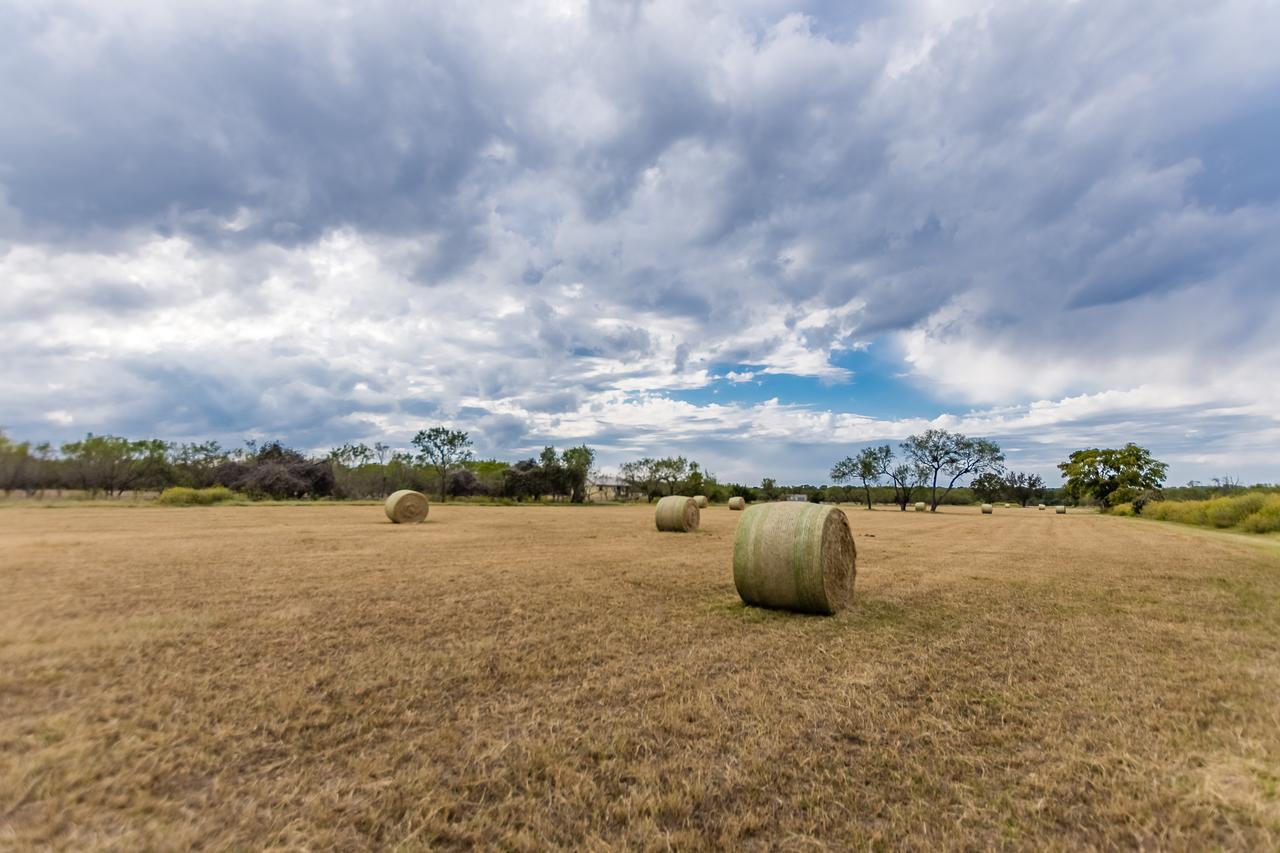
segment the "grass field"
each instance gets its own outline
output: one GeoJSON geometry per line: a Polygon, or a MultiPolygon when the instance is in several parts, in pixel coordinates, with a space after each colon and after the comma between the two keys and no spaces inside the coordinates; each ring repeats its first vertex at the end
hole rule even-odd
{"type": "Polygon", "coordinates": [[[1274,849],[1280,842],[1280,547],[1181,527],[1087,514],[957,508],[937,515],[848,509],[859,551],[855,606],[837,618],[799,617],[742,607],[732,587],[730,560],[736,512],[706,509],[701,533],[656,534],[650,508],[434,507],[426,525],[391,526],[379,507],[69,508],[0,510],[0,847],[155,849],[203,847],[714,847],[823,848],[1105,847],[1274,849]]]}

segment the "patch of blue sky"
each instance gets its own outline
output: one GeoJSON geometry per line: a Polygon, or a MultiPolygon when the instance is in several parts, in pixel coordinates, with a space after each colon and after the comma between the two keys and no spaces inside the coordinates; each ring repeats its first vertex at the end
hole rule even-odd
{"type": "Polygon", "coordinates": [[[946,410],[945,404],[914,384],[902,374],[901,363],[888,358],[873,346],[864,350],[841,352],[831,363],[850,372],[850,378],[842,380],[827,380],[815,377],[763,372],[764,365],[743,363],[714,363],[709,371],[716,379],[702,388],[673,392],[668,396],[698,405],[717,403],[751,405],[777,398],[781,403],[887,419],[918,417],[931,418],[946,410]]]}

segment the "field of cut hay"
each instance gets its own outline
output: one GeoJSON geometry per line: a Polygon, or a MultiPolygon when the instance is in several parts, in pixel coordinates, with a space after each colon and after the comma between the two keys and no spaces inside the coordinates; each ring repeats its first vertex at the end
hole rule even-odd
{"type": "Polygon", "coordinates": [[[975,507],[924,514],[847,508],[859,557],[853,606],[832,619],[744,608],[733,589],[732,554],[737,511],[705,509],[697,533],[659,534],[651,507],[458,507],[440,504],[418,525],[391,525],[380,506],[0,509],[0,847],[69,849],[491,847],[985,848],[998,846],[1276,849],[1280,827],[1280,548],[1232,536],[1114,517],[1008,509],[984,518],[975,507]]]}

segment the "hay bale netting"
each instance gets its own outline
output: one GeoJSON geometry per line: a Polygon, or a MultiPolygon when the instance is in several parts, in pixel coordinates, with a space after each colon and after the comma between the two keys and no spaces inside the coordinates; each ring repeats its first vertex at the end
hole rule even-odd
{"type": "Polygon", "coordinates": [[[656,507],[655,517],[657,529],[663,532],[691,532],[697,530],[700,522],[700,513],[695,498],[684,496],[669,496],[660,499],[656,507]]]}
{"type": "Polygon", "coordinates": [[[385,500],[385,513],[393,523],[419,523],[425,520],[429,511],[429,502],[426,496],[419,492],[411,490],[401,490],[393,493],[385,500]]]}
{"type": "Polygon", "coordinates": [[[843,610],[851,601],[856,570],[856,550],[846,516],[839,508],[798,502],[775,502],[755,505],[746,510],[738,525],[734,545],[733,568],[735,585],[742,600],[750,605],[827,615],[843,610]]]}
{"type": "Polygon", "coordinates": [[[709,503],[708,497],[704,495],[696,495],[693,499],[699,509],[707,508],[709,503]]]}
{"type": "Polygon", "coordinates": [[[982,504],[981,509],[982,514],[993,514],[993,504],[982,504]]]}
{"type": "Polygon", "coordinates": [[[927,507],[926,502],[917,502],[913,505],[916,512],[925,512],[927,507]]]}
{"type": "Polygon", "coordinates": [[[745,498],[738,496],[733,496],[728,501],[728,509],[738,511],[744,510],[746,505],[745,498]]]}
{"type": "Polygon", "coordinates": [[[1059,505],[1055,507],[1055,514],[1066,514],[1067,509],[1065,505],[1059,505]]]}

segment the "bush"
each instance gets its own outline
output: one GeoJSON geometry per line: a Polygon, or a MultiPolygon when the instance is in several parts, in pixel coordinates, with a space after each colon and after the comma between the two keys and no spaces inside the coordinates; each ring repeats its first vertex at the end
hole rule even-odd
{"type": "Polygon", "coordinates": [[[1246,531],[1256,533],[1265,533],[1280,532],[1280,496],[1272,495],[1259,509],[1241,522],[1240,527],[1246,531]]]}
{"type": "Polygon", "coordinates": [[[1280,495],[1252,492],[1237,496],[1221,497],[1195,501],[1162,501],[1147,503],[1143,514],[1147,518],[1223,529],[1234,528],[1250,532],[1263,533],[1280,531],[1280,495]]]}
{"type": "Polygon", "coordinates": [[[1111,514],[1122,516],[1136,516],[1138,513],[1134,503],[1130,502],[1116,504],[1107,511],[1111,514]]]}
{"type": "Polygon", "coordinates": [[[159,504],[182,506],[210,505],[231,500],[235,497],[235,493],[224,487],[219,486],[210,488],[198,489],[183,487],[174,487],[166,488],[157,499],[159,504]]]}

